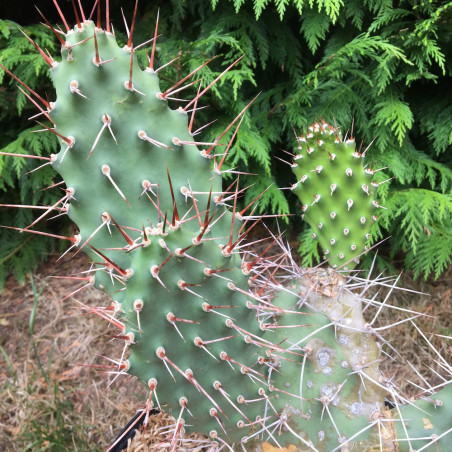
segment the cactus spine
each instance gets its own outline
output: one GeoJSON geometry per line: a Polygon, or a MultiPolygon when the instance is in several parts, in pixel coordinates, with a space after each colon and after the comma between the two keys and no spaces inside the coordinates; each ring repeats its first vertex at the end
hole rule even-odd
{"type": "MultiPolygon", "coordinates": [[[[319,451],[346,450],[396,450],[395,439],[409,437],[406,429],[392,427],[398,423],[383,406],[387,392],[398,406],[408,403],[379,373],[380,350],[362,314],[363,297],[351,290],[343,276],[332,270],[299,270],[280,237],[270,237],[267,249],[242,261],[240,251],[256,221],[247,210],[237,210],[238,180],[224,191],[221,179],[221,169],[213,162],[212,151],[221,141],[205,144],[194,141],[187,111],[194,109],[205,88],[183,109],[170,110],[166,99],[182,87],[184,80],[162,93],[152,59],[143,72],[136,61],[133,49],[133,25],[127,45],[120,49],[111,31],[85,20],[65,33],[60,63],[43,54],[49,65],[57,96],[55,102],[45,105],[46,113],[61,140],[61,151],[49,161],[66,182],[65,196],[38,219],[42,219],[56,207],[63,208],[80,229],[76,236],[67,238],[75,249],[87,252],[96,264],[85,282],[111,294],[112,307],[84,307],[115,325],[125,346],[114,366],[118,375],[131,374],[149,388],[149,397],[141,414],[145,419],[153,406],[172,413],[177,420],[169,435],[173,450],[187,446],[180,433],[189,429],[206,434],[220,449],[257,450],[267,441],[274,446],[319,451]],[[271,246],[280,246],[280,257],[265,257],[271,246]]],[[[301,149],[295,156],[296,192],[306,204],[306,220],[316,227],[323,247],[334,246],[333,266],[350,265],[363,252],[375,205],[370,171],[365,171],[351,141],[343,142],[337,130],[326,124],[316,124],[298,142],[301,149]]],[[[35,222],[24,231],[33,232],[35,222]]],[[[402,406],[398,417],[405,419],[402,406]]]]}

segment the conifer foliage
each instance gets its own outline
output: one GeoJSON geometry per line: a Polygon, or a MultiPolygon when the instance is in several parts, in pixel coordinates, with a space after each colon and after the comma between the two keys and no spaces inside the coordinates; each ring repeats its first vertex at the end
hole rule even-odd
{"type": "MultiPolygon", "coordinates": [[[[51,190],[40,190],[56,182],[55,172],[48,166],[35,171],[43,162],[37,159],[21,158],[13,159],[0,155],[0,224],[24,227],[33,221],[34,214],[40,210],[28,208],[11,208],[4,205],[20,205],[33,206],[52,205],[57,199],[58,194],[51,190]]],[[[58,149],[58,141],[54,135],[46,133],[33,133],[43,127],[26,119],[36,114],[36,107],[27,98],[25,92],[17,81],[5,76],[5,72],[0,66],[0,120],[2,124],[0,138],[0,147],[2,152],[27,155],[47,156],[58,149]]],[[[0,20],[0,64],[17,74],[23,82],[43,95],[53,95],[46,64],[33,46],[22,33],[18,25],[12,21],[0,20]]],[[[36,268],[38,264],[55,245],[55,241],[44,236],[36,237],[30,234],[19,234],[14,230],[0,229],[0,288],[10,270],[21,283],[27,272],[36,268]]],[[[52,52],[56,51],[55,39],[50,31],[39,24],[27,27],[23,30],[36,41],[38,45],[52,52]]],[[[44,122],[45,118],[37,115],[36,121],[44,122]]],[[[49,228],[44,221],[43,230],[49,232],[49,228]]]]}
{"type": "MultiPolygon", "coordinates": [[[[368,166],[384,169],[378,173],[378,181],[391,180],[379,188],[380,203],[385,207],[372,232],[373,243],[390,234],[383,249],[389,258],[402,253],[417,276],[440,275],[450,263],[452,254],[452,160],[450,151],[452,140],[452,94],[449,89],[451,72],[452,2],[419,0],[392,2],[385,0],[348,1],[334,0],[195,0],[188,2],[172,0],[170,8],[166,1],[141,4],[136,33],[144,41],[151,37],[156,10],[160,7],[160,38],[157,58],[165,63],[178,54],[178,59],[161,71],[161,81],[169,86],[210,57],[222,55],[198,73],[205,87],[238,57],[244,56],[212,91],[206,103],[210,106],[208,113],[200,111],[199,124],[206,124],[206,117],[218,120],[200,132],[206,141],[218,136],[230,119],[239,113],[257,93],[261,93],[242,123],[223,167],[258,174],[244,201],[249,202],[271,185],[260,199],[259,210],[270,215],[297,213],[287,219],[293,229],[302,232],[300,250],[306,265],[318,259],[317,244],[308,228],[303,229],[299,218],[301,210],[291,192],[276,187],[289,187],[294,181],[290,169],[282,160],[290,160],[284,150],[291,151],[294,145],[294,128],[299,134],[303,125],[315,118],[326,118],[363,142],[363,150],[372,142],[365,155],[368,166]]],[[[3,78],[4,71],[0,69],[2,80],[2,120],[8,125],[0,143],[3,152],[51,154],[55,142],[45,135],[25,132],[24,96],[16,87],[17,83],[3,78]],[[7,102],[17,94],[18,118],[7,102]]],[[[23,80],[42,94],[52,95],[33,47],[11,22],[0,23],[0,63],[19,73],[23,80]]],[[[1,203],[52,203],[49,192],[39,192],[35,187],[56,182],[46,170],[25,174],[39,164],[28,160],[18,164],[0,157],[1,177],[0,181],[1,203]]],[[[15,235],[16,243],[3,239],[0,248],[3,269],[16,267],[18,276],[41,250],[43,241],[15,235]]],[[[55,44],[48,29],[28,27],[27,32],[44,48],[53,51],[55,44]]],[[[31,212],[14,210],[15,220],[3,219],[14,214],[1,207],[2,224],[30,224],[31,212]]],[[[147,59],[144,47],[140,55],[144,63],[147,59]]],[[[247,185],[247,175],[242,175],[240,182],[247,185]]],[[[2,229],[2,239],[9,233],[2,229]]]]}

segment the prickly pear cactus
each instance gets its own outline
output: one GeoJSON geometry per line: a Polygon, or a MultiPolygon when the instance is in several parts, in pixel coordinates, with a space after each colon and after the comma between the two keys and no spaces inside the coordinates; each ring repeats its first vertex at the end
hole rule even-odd
{"type": "Polygon", "coordinates": [[[446,382],[443,389],[433,394],[427,394],[415,402],[411,402],[403,406],[399,409],[394,423],[397,437],[394,441],[400,451],[410,451],[415,450],[419,452],[423,450],[430,451],[447,451],[450,447],[450,436],[446,437],[452,432],[452,420],[449,407],[451,402],[452,394],[452,384],[446,382]]]}
{"type": "MultiPolygon", "coordinates": [[[[268,434],[277,445],[295,441],[287,433],[303,430],[296,442],[307,445],[335,444],[350,435],[345,429],[335,429],[332,414],[319,424],[318,419],[335,397],[340,404],[336,416],[355,418],[354,426],[366,423],[369,414],[382,408],[383,396],[381,389],[368,391],[358,398],[361,382],[357,375],[346,377],[357,361],[361,364],[378,360],[379,353],[375,343],[356,360],[349,348],[363,346],[344,330],[341,344],[337,342],[328,317],[308,309],[297,309],[297,296],[302,287],[296,288],[284,306],[272,306],[265,295],[248,291],[248,275],[254,266],[271,266],[257,258],[243,264],[237,249],[253,224],[244,213],[234,212],[237,199],[237,186],[224,193],[219,172],[212,171],[207,151],[199,151],[188,130],[189,117],[185,111],[168,109],[167,94],[160,91],[156,73],[151,69],[140,71],[130,47],[119,49],[112,34],[98,29],[91,23],[84,23],[82,28],[68,32],[61,61],[50,70],[58,94],[49,114],[62,138],[61,152],[54,158],[53,167],[65,178],[68,216],[79,226],[78,249],[86,249],[99,264],[87,281],[112,294],[116,325],[128,351],[117,363],[118,371],[134,375],[150,388],[149,406],[159,406],[174,414],[178,421],[175,437],[186,423],[220,442],[244,444],[263,434],[268,434]],[[228,197],[233,213],[227,209],[228,197]]],[[[334,300],[342,315],[351,307],[339,308],[343,302],[334,300]]]]}
{"type": "Polygon", "coordinates": [[[359,261],[359,256],[366,252],[369,235],[370,224],[376,219],[375,212],[380,206],[374,196],[378,184],[372,181],[375,171],[364,167],[363,160],[365,154],[358,151],[353,137],[344,140],[339,129],[323,121],[310,125],[306,133],[297,138],[298,145],[294,156],[293,171],[297,178],[297,182],[292,187],[293,192],[301,199],[303,212],[302,217],[312,228],[314,238],[318,239],[325,258],[333,268],[352,269],[359,261]]]}
{"type": "MultiPolygon", "coordinates": [[[[107,320],[118,329],[117,338],[124,341],[124,348],[111,366],[117,377],[133,375],[150,390],[142,416],[147,424],[150,410],[156,408],[172,413],[177,420],[167,434],[173,450],[193,447],[192,440],[184,439],[184,431],[200,431],[212,440],[213,448],[235,450],[317,450],[396,450],[396,429],[385,426],[397,423],[384,407],[385,397],[392,388],[379,372],[380,349],[362,313],[363,297],[350,289],[345,279],[333,270],[300,270],[280,238],[271,236],[262,253],[248,252],[246,261],[241,255],[248,234],[259,220],[250,213],[252,205],[239,212],[237,202],[240,192],[237,181],[225,190],[222,185],[221,168],[212,156],[214,147],[225,145],[220,137],[212,143],[196,142],[191,133],[192,119],[205,88],[182,109],[170,110],[167,99],[182,88],[188,76],[163,93],[154,66],[154,46],[149,67],[142,71],[134,58],[132,25],[127,46],[120,48],[110,30],[85,19],[81,9],[82,21],[63,35],[61,62],[45,55],[56,90],[56,101],[48,103],[37,97],[51,126],[43,127],[61,138],[61,151],[48,160],[65,181],[65,196],[22,232],[35,233],[34,225],[57,208],[67,213],[80,230],[76,236],[64,238],[72,243],[71,252],[85,251],[93,258],[93,266],[82,279],[85,286],[94,285],[112,296],[112,306],[83,308],[107,320]],[[279,257],[267,258],[268,250],[279,247],[279,257]]],[[[312,225],[318,225],[319,235],[332,246],[333,266],[354,260],[364,250],[367,224],[371,221],[375,206],[370,172],[362,169],[362,160],[352,145],[336,137],[338,131],[323,123],[308,131],[303,154],[296,155],[296,161],[309,161],[309,166],[295,168],[299,182],[314,195],[304,212],[312,225]]],[[[398,405],[408,402],[401,396],[394,396],[398,405]]],[[[230,125],[237,123],[244,111],[230,125]]]]}

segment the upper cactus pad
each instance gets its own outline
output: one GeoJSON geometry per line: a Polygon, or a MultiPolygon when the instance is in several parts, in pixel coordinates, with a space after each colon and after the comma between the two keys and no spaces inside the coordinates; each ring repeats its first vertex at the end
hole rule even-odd
{"type": "Polygon", "coordinates": [[[375,210],[380,206],[374,197],[377,184],[371,182],[375,171],[363,166],[364,155],[357,151],[355,141],[352,137],[343,140],[340,131],[326,122],[316,123],[309,127],[307,133],[297,138],[298,143],[292,167],[298,181],[291,188],[302,202],[303,218],[312,227],[314,238],[318,239],[325,257],[333,268],[340,267],[346,270],[351,269],[359,262],[359,256],[367,250],[366,244],[369,238],[370,225],[375,218],[375,210]]]}

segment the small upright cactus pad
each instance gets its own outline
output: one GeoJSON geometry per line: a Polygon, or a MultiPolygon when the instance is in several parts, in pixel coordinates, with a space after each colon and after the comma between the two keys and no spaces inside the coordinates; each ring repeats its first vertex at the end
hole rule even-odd
{"type": "Polygon", "coordinates": [[[339,130],[325,122],[320,123],[316,122],[308,128],[307,133],[297,137],[298,146],[295,151],[292,168],[297,180],[292,189],[302,202],[303,219],[312,227],[313,237],[318,240],[323,251],[323,256],[333,268],[352,269],[359,261],[359,256],[367,250],[370,226],[375,217],[375,210],[380,206],[373,196],[378,185],[372,182],[374,171],[363,166],[364,155],[357,151],[355,140],[351,137],[344,140],[339,130]]]}

